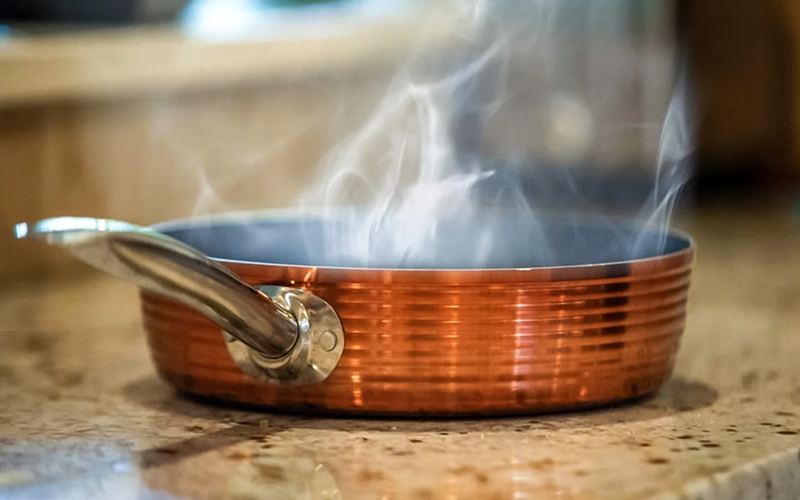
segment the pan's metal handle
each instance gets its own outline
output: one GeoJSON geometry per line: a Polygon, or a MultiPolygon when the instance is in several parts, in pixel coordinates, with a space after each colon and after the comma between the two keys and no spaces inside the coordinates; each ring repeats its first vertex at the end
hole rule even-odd
{"type": "Polygon", "coordinates": [[[228,348],[240,368],[250,375],[266,381],[290,384],[308,384],[322,381],[333,371],[341,356],[344,344],[343,328],[335,311],[323,300],[304,290],[282,287],[264,287],[260,290],[248,285],[228,269],[187,245],[154,230],[118,221],[87,218],[60,217],[41,221],[31,226],[18,224],[15,231],[18,238],[33,237],[46,243],[63,247],[75,257],[114,276],[134,283],[143,288],[174,299],[194,309],[218,324],[224,330],[228,348]]]}

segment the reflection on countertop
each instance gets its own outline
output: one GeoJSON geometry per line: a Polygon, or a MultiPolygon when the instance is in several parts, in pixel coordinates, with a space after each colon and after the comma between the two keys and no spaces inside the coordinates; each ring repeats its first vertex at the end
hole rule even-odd
{"type": "Polygon", "coordinates": [[[139,320],[136,289],[85,271],[74,277],[32,280],[5,287],[0,295],[0,487],[3,498],[157,498],[438,499],[565,498],[571,499],[684,498],[784,498],[800,493],[800,366],[795,362],[800,343],[795,326],[800,323],[800,258],[788,251],[800,244],[800,225],[790,219],[788,210],[766,212],[763,208],[706,212],[682,221],[682,227],[697,237],[699,252],[691,298],[689,322],[674,377],[657,396],[633,404],[592,412],[493,420],[356,420],[284,415],[220,406],[176,394],[153,373],[139,320]]]}

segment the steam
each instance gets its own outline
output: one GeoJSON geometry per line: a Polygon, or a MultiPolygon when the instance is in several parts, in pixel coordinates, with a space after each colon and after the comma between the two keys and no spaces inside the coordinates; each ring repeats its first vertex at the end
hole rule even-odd
{"type": "MultiPolygon", "coordinates": [[[[440,225],[455,217],[473,218],[479,208],[474,196],[474,187],[494,174],[475,162],[461,158],[455,146],[450,120],[451,100],[498,56],[503,44],[495,43],[462,69],[444,79],[429,83],[399,79],[369,122],[333,152],[325,168],[322,182],[306,194],[306,200],[320,200],[328,218],[340,223],[327,226],[326,241],[331,242],[329,259],[353,261],[363,265],[389,265],[393,266],[424,265],[426,259],[436,258],[431,248],[436,240],[440,225]]],[[[480,245],[475,259],[482,259],[480,245]]]]}
{"type": "Polygon", "coordinates": [[[690,107],[689,86],[687,80],[686,67],[681,67],[674,93],[667,112],[659,145],[656,174],[651,199],[643,208],[640,218],[645,220],[641,233],[633,245],[632,255],[637,256],[646,253],[646,234],[658,234],[657,251],[663,251],[676,201],[682,189],[690,177],[690,163],[694,150],[694,125],[690,107]]]}
{"type": "MultiPolygon", "coordinates": [[[[367,267],[432,267],[448,256],[469,266],[486,261],[496,254],[494,227],[473,225],[469,246],[455,251],[442,243],[444,226],[467,220],[476,221],[487,217],[487,205],[479,203],[479,189],[482,183],[495,175],[495,171],[467,153],[455,133],[459,113],[472,113],[484,118],[497,112],[503,105],[505,66],[511,32],[499,32],[487,37],[487,32],[498,25],[491,15],[489,2],[470,0],[452,4],[464,28],[460,33],[461,51],[467,60],[448,71],[447,62],[435,61],[434,72],[445,70],[443,75],[415,74],[413,61],[397,76],[375,112],[362,128],[342,142],[322,164],[319,180],[301,195],[301,206],[321,208],[328,223],[324,225],[325,261],[367,267]],[[483,96],[471,103],[463,100],[491,70],[501,75],[496,95],[483,96]]],[[[533,216],[517,185],[503,196],[533,216]]],[[[530,6],[546,4],[538,1],[530,6]]]]}
{"type": "MultiPolygon", "coordinates": [[[[637,231],[620,231],[617,238],[595,247],[578,236],[553,235],[546,222],[548,209],[527,198],[513,168],[501,172],[484,156],[481,125],[465,138],[461,121],[471,118],[480,123],[491,123],[494,117],[516,112],[509,103],[510,57],[516,51],[553,67],[552,29],[556,19],[586,2],[549,1],[501,2],[470,0],[452,4],[464,29],[453,39],[462,59],[453,62],[422,57],[415,51],[365,125],[337,146],[322,163],[315,182],[300,197],[300,206],[323,212],[323,245],[313,250],[327,264],[370,267],[413,268],[440,267],[513,267],[578,263],[565,256],[592,253],[595,259],[645,257],[664,251],[674,204],[689,175],[688,160],[692,148],[685,75],[679,80],[664,122],[658,155],[655,162],[652,194],[635,217],[637,231]],[[485,197],[489,185],[495,186],[493,197],[485,197]],[[433,74],[418,69],[433,66],[433,74]],[[565,240],[573,249],[562,249],[565,240]]],[[[570,160],[585,158],[591,150],[595,124],[586,105],[569,93],[554,91],[548,106],[542,106],[535,116],[517,116],[518,127],[557,110],[553,126],[538,139],[550,151],[570,160]]],[[[580,219],[615,227],[607,217],[599,217],[595,209],[587,204],[571,208],[584,211],[580,219]]],[[[579,201],[579,171],[564,168],[563,173],[572,192],[579,201]]],[[[509,166],[514,164],[515,151],[500,151],[509,166]]]]}

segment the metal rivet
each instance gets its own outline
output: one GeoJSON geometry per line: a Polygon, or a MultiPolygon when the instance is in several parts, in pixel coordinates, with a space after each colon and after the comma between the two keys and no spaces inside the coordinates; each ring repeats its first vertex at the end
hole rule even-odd
{"type": "Polygon", "coordinates": [[[332,351],[336,347],[337,343],[337,337],[333,332],[329,331],[325,331],[320,335],[319,340],[319,344],[322,349],[328,352],[332,351]]]}

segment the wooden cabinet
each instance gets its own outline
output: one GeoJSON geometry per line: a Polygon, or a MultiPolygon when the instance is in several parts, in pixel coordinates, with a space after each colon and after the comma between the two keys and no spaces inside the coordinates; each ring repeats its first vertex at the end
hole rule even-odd
{"type": "Polygon", "coordinates": [[[790,126],[790,141],[793,161],[796,169],[800,171],[800,3],[796,0],[782,0],[783,17],[790,44],[788,51],[791,62],[789,73],[789,84],[792,89],[789,106],[793,114],[790,126]]]}
{"type": "MultiPolygon", "coordinates": [[[[105,217],[146,224],[165,219],[225,211],[275,207],[292,204],[302,186],[313,174],[317,161],[336,141],[336,133],[328,127],[340,104],[325,84],[292,84],[196,92],[169,96],[147,96],[80,103],[53,103],[0,111],[0,150],[2,181],[0,203],[0,269],[19,272],[62,261],[60,254],[30,243],[11,240],[14,223],[62,215],[105,217]]],[[[367,82],[361,82],[360,91],[367,93],[367,82]]]]}
{"type": "MultiPolygon", "coordinates": [[[[13,238],[14,223],[62,215],[108,217],[146,225],[164,219],[221,212],[292,205],[302,186],[312,178],[317,164],[343,136],[368,115],[386,89],[394,68],[420,30],[412,15],[400,22],[394,19],[342,24],[327,37],[252,38],[219,41],[189,37],[177,30],[148,28],[41,36],[11,35],[0,52],[0,276],[51,267],[64,261],[59,252],[13,238]]],[[[430,49],[449,37],[447,23],[430,32],[430,49]]]]}
{"type": "Polygon", "coordinates": [[[682,5],[682,28],[690,48],[692,73],[697,92],[699,128],[698,145],[702,168],[713,169],[734,166],[763,169],[772,168],[775,172],[800,171],[800,61],[800,4],[795,0],[767,0],[760,2],[745,0],[719,0],[698,2],[687,0],[682,5]]]}

